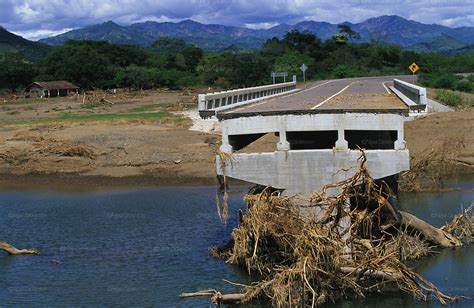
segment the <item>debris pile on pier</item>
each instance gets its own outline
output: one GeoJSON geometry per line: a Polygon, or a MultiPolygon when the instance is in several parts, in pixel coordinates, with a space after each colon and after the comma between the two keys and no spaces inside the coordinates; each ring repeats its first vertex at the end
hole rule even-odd
{"type": "Polygon", "coordinates": [[[259,298],[269,298],[275,306],[314,306],[344,298],[363,297],[369,293],[399,290],[413,294],[417,299],[426,300],[433,295],[442,304],[457,299],[443,293],[433,284],[406,266],[403,261],[424,257],[435,247],[456,247],[472,240],[472,207],[455,218],[452,223],[440,229],[436,228],[408,213],[402,212],[389,202],[392,198],[389,188],[383,183],[377,183],[371,178],[362,153],[359,171],[350,179],[325,187],[322,192],[313,194],[306,206],[293,197],[286,197],[268,188],[256,195],[246,195],[247,213],[240,217],[240,225],[232,232],[232,240],[227,251],[215,250],[227,258],[228,263],[243,266],[251,273],[257,273],[261,280],[251,285],[242,287],[242,293],[224,295],[214,290],[206,290],[215,303],[232,302],[244,303],[259,298]],[[312,217],[307,213],[319,213],[312,217]],[[331,196],[327,192],[332,189],[331,196]]]}

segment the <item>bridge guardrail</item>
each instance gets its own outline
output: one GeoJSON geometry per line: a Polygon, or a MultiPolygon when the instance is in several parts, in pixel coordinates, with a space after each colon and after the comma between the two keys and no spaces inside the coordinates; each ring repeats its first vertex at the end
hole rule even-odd
{"type": "Polygon", "coordinates": [[[296,81],[289,82],[255,87],[247,88],[204,94],[199,94],[198,99],[198,105],[200,116],[206,118],[215,115],[216,112],[230,109],[255,102],[284,94],[286,94],[297,91],[296,86],[296,81]]]}
{"type": "Polygon", "coordinates": [[[425,111],[427,107],[427,97],[426,88],[417,86],[412,84],[398,79],[394,79],[394,86],[392,89],[408,106],[410,110],[417,111],[425,111]]]}

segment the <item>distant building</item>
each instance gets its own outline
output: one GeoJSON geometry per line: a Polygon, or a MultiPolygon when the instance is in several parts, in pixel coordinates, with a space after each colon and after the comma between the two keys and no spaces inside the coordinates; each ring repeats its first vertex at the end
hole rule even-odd
{"type": "Polygon", "coordinates": [[[78,93],[79,87],[67,81],[49,81],[47,82],[35,82],[28,86],[25,90],[27,97],[48,97],[67,96],[71,93],[78,93]]]}

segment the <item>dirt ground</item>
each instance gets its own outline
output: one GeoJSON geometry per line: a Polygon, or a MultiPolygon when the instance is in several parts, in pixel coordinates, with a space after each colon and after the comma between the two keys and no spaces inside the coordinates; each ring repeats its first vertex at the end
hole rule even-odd
{"type": "Polygon", "coordinates": [[[219,136],[187,130],[192,121],[183,116],[176,115],[196,106],[195,92],[189,91],[145,91],[116,93],[96,92],[82,95],[63,98],[20,100],[0,104],[0,176],[0,182],[32,182],[60,184],[67,182],[95,184],[122,183],[129,184],[193,184],[214,183],[215,175],[213,162],[219,136]],[[164,117],[139,119],[132,116],[152,115],[165,112],[164,117]],[[87,116],[106,116],[98,121],[87,116]],[[66,112],[70,117],[64,119],[66,112]]]}
{"type": "Polygon", "coordinates": [[[440,150],[438,160],[442,157],[445,161],[450,163],[462,172],[474,172],[474,108],[470,108],[453,112],[439,113],[429,115],[406,123],[405,126],[405,139],[412,159],[422,156],[432,150],[440,150]]]}
{"type": "MultiPolygon", "coordinates": [[[[0,103],[0,183],[24,182],[59,184],[75,183],[98,184],[122,184],[145,185],[208,184],[215,183],[214,157],[219,145],[220,135],[188,130],[192,124],[190,119],[175,114],[192,112],[196,105],[196,91],[154,91],[113,93],[97,92],[89,95],[45,100],[25,100],[14,103],[0,103]],[[164,117],[143,120],[128,116],[152,114],[165,111],[164,117]],[[111,118],[83,121],[73,116],[106,115],[111,118]],[[71,117],[65,119],[65,112],[71,117]],[[116,118],[118,114],[126,117],[116,118]]],[[[458,167],[447,169],[473,173],[474,169],[474,108],[455,112],[434,114],[406,123],[405,137],[413,162],[431,151],[442,153],[443,162],[458,167]]],[[[260,141],[260,145],[250,145],[247,150],[261,151],[275,145],[275,136],[269,136],[260,141]]]]}

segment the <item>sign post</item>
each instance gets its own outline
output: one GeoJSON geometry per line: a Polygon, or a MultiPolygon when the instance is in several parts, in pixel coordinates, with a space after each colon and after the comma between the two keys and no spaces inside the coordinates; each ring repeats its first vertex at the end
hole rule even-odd
{"type": "Polygon", "coordinates": [[[303,82],[305,82],[305,73],[308,68],[306,64],[305,66],[304,62],[300,67],[301,72],[302,70],[303,76],[303,82]]]}
{"type": "Polygon", "coordinates": [[[413,63],[409,66],[409,68],[413,75],[413,82],[411,83],[415,84],[415,74],[419,69],[419,67],[415,62],[413,63]]]}
{"type": "Polygon", "coordinates": [[[273,84],[277,83],[276,82],[276,77],[283,77],[285,83],[286,81],[286,77],[288,76],[288,72],[273,72],[272,71],[271,76],[273,80],[273,84]]]}

